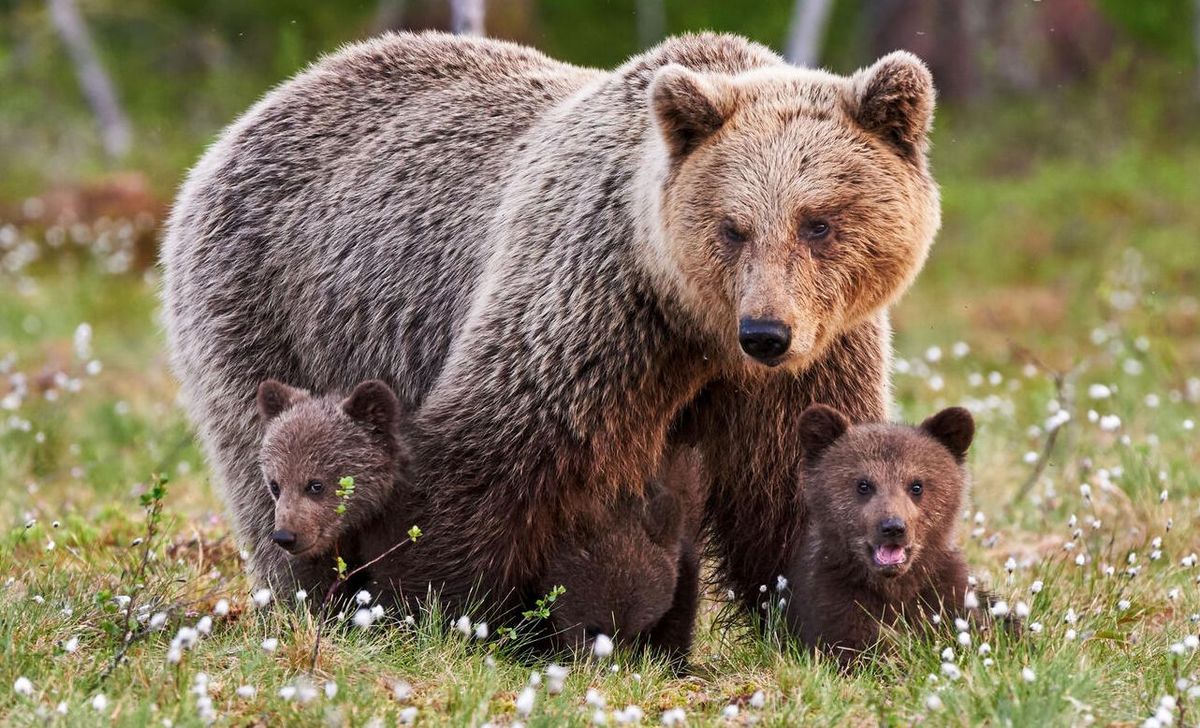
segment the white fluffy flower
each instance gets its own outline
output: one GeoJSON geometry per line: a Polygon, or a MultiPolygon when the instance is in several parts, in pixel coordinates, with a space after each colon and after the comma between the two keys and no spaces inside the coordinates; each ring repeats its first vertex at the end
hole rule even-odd
{"type": "Polygon", "coordinates": [[[231,608],[227,599],[220,599],[215,605],[213,611],[214,615],[221,617],[227,616],[231,608]]]}
{"type": "Polygon", "coordinates": [[[92,708],[97,711],[105,711],[108,705],[108,698],[103,694],[101,693],[94,696],[91,702],[92,708]]]}
{"type": "Polygon", "coordinates": [[[602,659],[611,655],[614,648],[611,638],[603,634],[598,634],[593,641],[593,652],[595,656],[602,659]]]}
{"type": "Polygon", "coordinates": [[[536,699],[536,690],[531,686],[526,686],[520,693],[516,699],[515,704],[516,709],[519,715],[526,718],[532,713],[536,699]]]}
{"type": "Polygon", "coordinates": [[[356,603],[363,606],[369,604],[371,600],[371,596],[369,592],[365,590],[361,590],[355,594],[355,599],[356,603]]]}
{"type": "Polygon", "coordinates": [[[1021,673],[1022,679],[1026,682],[1031,683],[1036,680],[1036,673],[1029,667],[1023,668],[1021,673]]]}
{"type": "Polygon", "coordinates": [[[249,685],[241,685],[236,690],[236,694],[243,699],[249,699],[255,697],[257,693],[256,687],[249,685]]]}
{"type": "Polygon", "coordinates": [[[25,696],[31,696],[34,691],[33,683],[26,676],[19,676],[14,683],[13,689],[17,694],[25,696]]]}
{"type": "Polygon", "coordinates": [[[458,617],[455,623],[455,629],[465,636],[470,637],[472,634],[472,623],[469,617],[465,615],[458,617]]]}
{"type": "Polygon", "coordinates": [[[268,653],[273,652],[278,648],[279,642],[278,638],[272,638],[274,637],[264,639],[261,644],[262,649],[268,653]]]}
{"type": "Polygon", "coordinates": [[[260,608],[267,606],[270,602],[272,598],[272,591],[268,588],[263,588],[256,591],[252,594],[253,603],[260,608]]]}

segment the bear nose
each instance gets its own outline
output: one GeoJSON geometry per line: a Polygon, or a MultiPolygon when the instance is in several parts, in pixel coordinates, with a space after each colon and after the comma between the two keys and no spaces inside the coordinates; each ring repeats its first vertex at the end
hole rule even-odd
{"type": "Polygon", "coordinates": [[[296,534],[290,530],[280,529],[271,533],[271,540],[283,548],[290,551],[296,545],[296,534]]]}
{"type": "Polygon", "coordinates": [[[903,519],[894,516],[885,519],[880,522],[879,527],[880,533],[884,538],[895,539],[903,538],[906,533],[906,525],[903,519]]]}
{"type": "Polygon", "coordinates": [[[739,343],[745,353],[760,362],[771,364],[788,350],[791,343],[791,332],[788,326],[778,320],[742,318],[739,324],[739,343]]]}

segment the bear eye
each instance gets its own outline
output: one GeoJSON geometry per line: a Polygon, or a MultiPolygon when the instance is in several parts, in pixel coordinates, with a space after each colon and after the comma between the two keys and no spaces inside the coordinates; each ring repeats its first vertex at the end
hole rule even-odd
{"type": "Polygon", "coordinates": [[[732,247],[739,247],[745,243],[748,238],[748,234],[741,229],[733,220],[727,218],[722,221],[720,228],[720,234],[723,242],[732,247]]]}
{"type": "Polygon", "coordinates": [[[821,241],[828,237],[832,229],[831,225],[826,220],[817,219],[805,221],[802,228],[802,234],[805,239],[812,241],[821,241]]]}
{"type": "Polygon", "coordinates": [[[920,496],[923,491],[923,485],[922,481],[918,479],[914,481],[910,484],[909,489],[910,493],[914,496],[920,496]]]}
{"type": "Polygon", "coordinates": [[[307,492],[311,494],[318,494],[322,492],[324,487],[320,481],[313,480],[308,482],[307,487],[307,492]]]}
{"type": "Polygon", "coordinates": [[[277,499],[280,493],[280,488],[278,484],[275,480],[270,480],[268,486],[269,486],[269,490],[272,496],[277,499]]]}
{"type": "Polygon", "coordinates": [[[873,484],[867,479],[863,478],[858,480],[856,484],[856,490],[861,495],[867,495],[871,493],[873,489],[873,484]]]}

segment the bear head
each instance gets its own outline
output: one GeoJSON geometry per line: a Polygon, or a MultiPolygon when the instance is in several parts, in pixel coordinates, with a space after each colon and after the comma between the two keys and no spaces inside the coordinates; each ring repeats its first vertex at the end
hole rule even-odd
{"type": "Polygon", "coordinates": [[[650,206],[651,265],[678,295],[697,326],[734,370],[753,375],[777,366],[795,371],[807,367],[835,338],[883,310],[906,289],[922,266],[940,222],[939,194],[925,162],[935,96],[931,75],[919,58],[897,51],[849,77],[779,64],[731,75],[694,71],[673,63],[658,69],[649,87],[654,150],[639,185],[650,206]]]}
{"type": "Polygon", "coordinates": [[[546,592],[557,586],[566,588],[550,611],[550,625],[555,643],[574,650],[586,649],[599,634],[634,642],[645,636],[659,621],[672,605],[678,575],[684,516],[678,496],[668,487],[656,482],[648,485],[645,498],[624,497],[602,523],[591,525],[567,538],[551,555],[542,582],[546,592]]]}
{"type": "Polygon", "coordinates": [[[329,553],[343,536],[354,533],[382,513],[404,474],[408,457],[402,430],[407,419],[393,390],[381,381],[362,382],[345,398],[335,395],[312,397],[302,390],[269,379],[260,385],[256,403],[265,428],[259,456],[265,486],[276,503],[272,541],[298,558],[316,558],[329,553]],[[341,482],[348,477],[353,479],[353,489],[349,494],[341,482]]]}
{"type": "Polygon", "coordinates": [[[964,461],[974,434],[974,422],[968,410],[954,406],[932,415],[918,427],[889,424],[865,424],[852,426],[843,414],[825,405],[813,405],[800,416],[800,435],[804,460],[804,497],[809,524],[818,531],[823,548],[859,566],[869,579],[892,578],[908,573],[925,553],[942,552],[951,546],[955,524],[962,506],[967,479],[964,461]]]}

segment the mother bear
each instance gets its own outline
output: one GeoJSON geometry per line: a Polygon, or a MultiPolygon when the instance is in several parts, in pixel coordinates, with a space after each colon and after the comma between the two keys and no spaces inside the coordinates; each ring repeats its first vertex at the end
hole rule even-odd
{"type": "Polygon", "coordinates": [[[711,483],[705,516],[720,575],[749,607],[786,564],[799,514],[797,416],[812,402],[828,403],[857,421],[884,418],[888,404],[889,330],[885,309],[912,283],[939,227],[939,197],[925,160],[934,99],[931,77],[919,59],[899,51],[848,77],[790,66],[769,49],[734,36],[706,34],[672,38],[610,72],[571,66],[512,43],[435,34],[398,34],[348,46],[273,90],[223,133],[190,174],[173,209],[164,244],[165,318],[175,370],[258,580],[279,583],[290,567],[283,551],[271,545],[272,504],[255,459],[260,433],[253,396],[268,376],[317,391],[347,389],[363,379],[383,378],[416,412],[412,444],[413,480],[430,493],[422,540],[403,556],[406,592],[432,585],[459,599],[478,585],[493,595],[529,594],[555,542],[655,476],[669,448],[685,437],[700,451],[711,483]]]}

